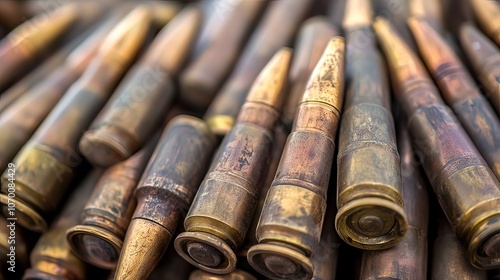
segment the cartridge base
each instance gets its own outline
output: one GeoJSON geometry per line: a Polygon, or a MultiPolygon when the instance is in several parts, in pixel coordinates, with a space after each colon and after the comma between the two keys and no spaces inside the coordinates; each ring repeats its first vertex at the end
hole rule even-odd
{"type": "Polygon", "coordinates": [[[237,257],[230,247],[221,239],[211,234],[200,232],[185,232],[180,234],[179,234],[174,243],[176,250],[180,256],[193,265],[205,271],[216,274],[226,274],[232,272],[236,267],[237,257]]]}
{"type": "Polygon", "coordinates": [[[268,243],[266,244],[259,244],[250,248],[248,252],[248,261],[255,270],[267,277],[274,279],[311,279],[313,275],[313,264],[305,255],[293,249],[289,248],[286,244],[278,243],[274,244],[268,243]]]}
{"type": "Polygon", "coordinates": [[[380,198],[372,197],[360,198],[346,204],[340,208],[336,216],[335,226],[340,237],[347,243],[355,247],[366,250],[380,250],[389,248],[394,246],[404,238],[407,228],[406,216],[403,208],[393,202],[380,198]]]}
{"type": "Polygon", "coordinates": [[[31,207],[23,202],[14,198],[10,198],[4,194],[0,194],[0,202],[2,207],[2,211],[5,217],[13,217],[17,218],[17,223],[30,230],[36,232],[43,232],[47,230],[47,223],[43,217],[36,211],[31,207]],[[9,208],[10,208],[9,203],[13,203],[11,202],[15,202],[14,211],[10,211],[9,208]],[[12,212],[15,215],[11,215],[12,212]]]}
{"type": "Polygon", "coordinates": [[[470,261],[475,268],[484,269],[491,269],[500,268],[500,214],[498,216],[483,222],[477,227],[468,243],[468,253],[470,261]]]}
{"type": "Polygon", "coordinates": [[[65,233],[72,250],[78,257],[86,262],[98,267],[109,270],[113,269],[116,267],[122,247],[123,241],[111,233],[103,229],[92,226],[79,225],[70,229],[65,233]]]}

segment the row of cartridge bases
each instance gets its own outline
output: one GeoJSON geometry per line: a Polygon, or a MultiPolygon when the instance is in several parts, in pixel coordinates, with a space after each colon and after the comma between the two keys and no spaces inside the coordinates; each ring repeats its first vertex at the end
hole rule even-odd
{"type": "Polygon", "coordinates": [[[105,12],[94,3],[72,3],[20,25],[0,42],[0,88],[7,88],[0,103],[0,170],[4,170],[0,198],[4,217],[15,218],[18,268],[29,267],[22,276],[9,272],[9,220],[0,217],[1,279],[86,279],[86,263],[112,272],[113,279],[146,279],[152,276],[171,242],[174,249],[165,256],[174,273],[157,279],[184,279],[178,256],[197,268],[189,279],[334,279],[339,244],[346,244],[364,250],[359,279],[427,279],[428,209],[440,222],[434,249],[432,279],[487,279],[487,269],[496,280],[500,275],[500,239],[500,11],[497,4],[484,0],[468,0],[477,19],[459,26],[456,43],[448,39],[441,23],[424,12],[414,13],[408,24],[412,41],[399,34],[387,19],[373,17],[371,0],[345,0],[341,34],[325,16],[304,20],[316,2],[312,0],[235,1],[216,32],[208,30],[202,7],[159,2],[115,8],[102,22],[69,44],[56,67],[44,65],[25,77],[26,66],[84,15],[90,23],[105,12]],[[430,209],[427,190],[433,189],[440,207],[430,209]],[[294,50],[286,47],[299,29],[294,50]],[[190,114],[186,107],[205,114],[202,119],[190,114]],[[38,32],[26,32],[36,21],[38,32]],[[30,265],[24,259],[30,250],[30,265]],[[391,83],[395,102],[391,105],[391,83]]]}

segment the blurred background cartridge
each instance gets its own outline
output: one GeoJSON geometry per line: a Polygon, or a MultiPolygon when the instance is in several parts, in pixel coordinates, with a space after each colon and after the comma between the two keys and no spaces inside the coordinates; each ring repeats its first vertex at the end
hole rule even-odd
{"type": "Polygon", "coordinates": [[[486,34],[500,47],[500,2],[493,0],[470,0],[470,1],[474,15],[474,19],[483,31],[486,34]]]}

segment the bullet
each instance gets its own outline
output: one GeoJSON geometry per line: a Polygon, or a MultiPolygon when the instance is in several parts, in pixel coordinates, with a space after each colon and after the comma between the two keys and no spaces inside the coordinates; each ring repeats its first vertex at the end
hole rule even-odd
{"type": "Polygon", "coordinates": [[[257,278],[251,274],[242,270],[238,269],[236,269],[230,273],[221,275],[211,273],[198,269],[194,271],[189,275],[189,280],[257,280],[257,278]]]}
{"type": "Polygon", "coordinates": [[[370,1],[366,0],[347,1],[346,14],[343,24],[347,42],[347,77],[348,85],[344,111],[339,135],[338,173],[336,229],[340,237],[348,244],[361,249],[370,250],[377,250],[390,248],[402,240],[407,228],[407,222],[401,189],[400,158],[397,150],[394,124],[390,103],[390,90],[382,56],[377,49],[375,37],[370,25],[372,17],[370,1]]]}
{"type": "Polygon", "coordinates": [[[0,216],[0,270],[5,275],[10,275],[15,277],[15,273],[19,274],[27,268],[29,264],[29,252],[30,248],[28,239],[26,237],[26,232],[19,226],[16,223],[12,218],[16,218],[11,216],[10,216],[8,221],[6,217],[0,216]]]}
{"type": "Polygon", "coordinates": [[[488,97],[499,115],[500,115],[500,78],[500,52],[497,46],[476,28],[470,24],[465,24],[461,27],[459,38],[463,49],[478,79],[484,87],[488,97]]]}
{"type": "Polygon", "coordinates": [[[130,70],[111,99],[92,124],[80,141],[79,147],[86,159],[95,166],[108,167],[128,158],[142,147],[150,136],[158,129],[176,95],[174,78],[179,72],[185,57],[193,40],[200,21],[200,11],[195,7],[189,7],[182,12],[160,32],[139,62],[130,70]]]}
{"type": "MultiPolygon", "coordinates": [[[[386,18],[394,27],[403,39],[405,43],[409,45],[413,50],[416,49],[414,43],[412,39],[411,33],[406,23],[411,11],[410,6],[412,0],[397,1],[391,0],[373,0],[372,3],[374,14],[374,16],[378,16],[386,18]]],[[[438,0],[441,1],[446,1],[444,0],[438,0]]],[[[461,1],[459,0],[453,0],[456,1],[461,1]]]]}
{"type": "Polygon", "coordinates": [[[363,254],[360,279],[374,280],[375,279],[399,279],[418,280],[427,278],[427,245],[429,210],[429,202],[427,190],[428,185],[420,168],[414,160],[414,153],[412,149],[409,133],[402,122],[398,127],[398,134],[399,150],[401,154],[401,165],[403,198],[408,219],[408,227],[406,235],[399,244],[387,250],[371,251],[364,251],[363,254]]]}
{"type": "Polygon", "coordinates": [[[289,44],[296,31],[308,12],[314,1],[312,0],[283,0],[281,1],[272,1],[267,9],[260,23],[253,33],[238,62],[230,76],[214,99],[204,117],[215,134],[223,136],[229,132],[234,124],[235,119],[239,112],[254,81],[266,64],[279,49],[289,44]]]}
{"type": "Polygon", "coordinates": [[[2,62],[0,65],[0,91],[4,91],[17,79],[29,71],[35,62],[45,50],[68,30],[71,24],[75,22],[78,16],[78,12],[77,5],[70,4],[62,7],[52,13],[40,15],[22,24],[15,29],[4,39],[0,43],[0,59],[2,62]]]}
{"type": "Polygon", "coordinates": [[[443,98],[447,105],[451,107],[457,117],[465,130],[495,175],[500,181],[500,120],[493,109],[490,104],[480,92],[473,79],[466,68],[452,50],[438,34],[425,21],[421,21],[414,19],[410,19],[408,23],[413,33],[423,60],[437,84],[443,98]]]}
{"type": "Polygon", "coordinates": [[[185,232],[180,234],[176,239],[174,243],[177,253],[193,265],[205,271],[216,274],[226,274],[234,271],[237,261],[235,252],[242,244],[244,240],[257,204],[258,195],[263,187],[266,173],[268,169],[273,138],[273,130],[278,121],[284,97],[283,91],[288,73],[292,54],[292,50],[284,48],[276,53],[257,78],[251,89],[234,127],[224,139],[212,163],[210,169],[200,187],[184,221],[185,232]]]}
{"type": "Polygon", "coordinates": [[[342,109],[344,68],[344,40],[338,36],[330,40],[312,74],[298,108],[293,128],[287,140],[276,175],[267,194],[255,235],[259,243],[248,250],[248,260],[254,269],[267,277],[274,279],[310,279],[314,271],[310,258],[313,252],[319,244],[326,208],[326,196],[335,147],[335,137],[342,109]]]}
{"type": "Polygon", "coordinates": [[[173,2],[151,1],[146,1],[142,0],[137,2],[138,5],[146,5],[150,10],[152,21],[155,26],[159,29],[163,28],[169,22],[181,11],[182,6],[178,3],[173,2]]]}
{"type": "Polygon", "coordinates": [[[432,27],[435,30],[442,35],[445,31],[443,16],[443,12],[442,1],[428,0],[410,0],[409,3],[410,11],[410,15],[415,18],[423,20],[429,23],[432,27]]]}
{"type": "Polygon", "coordinates": [[[106,35],[119,19],[108,21],[106,25],[99,28],[90,36],[84,40],[78,39],[82,45],[75,48],[67,57],[64,63],[56,69],[42,81],[26,91],[23,95],[7,108],[0,116],[0,170],[4,170],[9,162],[11,161],[33,134],[44,119],[56,105],[68,89],[81,75],[89,64],[106,35]]]}
{"type": "Polygon", "coordinates": [[[436,237],[433,244],[432,251],[432,262],[430,263],[431,269],[430,280],[454,279],[475,280],[488,280],[487,272],[474,267],[469,263],[466,250],[456,236],[445,217],[441,214],[438,220],[439,222],[436,237]]]}
{"type": "Polygon", "coordinates": [[[213,38],[211,43],[205,48],[187,68],[183,73],[180,79],[181,92],[180,97],[183,102],[191,107],[203,112],[209,105],[216,93],[234,65],[241,50],[254,24],[257,20],[266,3],[264,0],[256,0],[254,1],[236,1],[233,8],[228,11],[221,20],[224,22],[213,38]]]}
{"type": "Polygon", "coordinates": [[[395,96],[409,120],[408,124],[416,151],[421,156],[425,172],[452,227],[459,238],[466,246],[470,262],[476,267],[482,269],[493,269],[500,266],[500,191],[500,183],[479,153],[454,115],[441,98],[437,90],[422,64],[418,59],[393,31],[388,23],[382,19],[378,19],[374,25],[375,30],[391,70],[395,96]]]}
{"type": "Polygon", "coordinates": [[[149,143],[130,158],[107,169],[98,182],[83,211],[81,222],[67,231],[66,235],[73,252],[81,259],[90,264],[101,268],[110,270],[115,268],[118,261],[126,231],[136,206],[136,202],[133,196],[137,184],[153,152],[159,137],[159,133],[152,137],[149,143]]]}
{"type": "Polygon", "coordinates": [[[489,36],[499,47],[500,45],[500,5],[498,1],[484,0],[470,0],[471,6],[474,13],[474,17],[476,21],[485,34],[489,36]]]}
{"type": "Polygon", "coordinates": [[[158,145],[143,174],[135,193],[138,202],[126,235],[116,270],[115,279],[146,279],[162,257],[176,230],[177,225],[189,207],[209,165],[209,161],[217,145],[216,137],[211,133],[206,123],[198,118],[183,115],[175,118],[166,127],[158,145]]]}
{"type": "Polygon", "coordinates": [[[67,279],[82,280],[86,279],[86,264],[78,258],[72,252],[65,236],[66,230],[78,223],[84,205],[90,195],[102,172],[96,169],[90,172],[79,185],[72,194],[61,212],[51,225],[49,230],[42,235],[36,244],[30,256],[31,268],[26,271],[23,277],[24,280],[37,279],[67,279]]]}
{"type": "Polygon", "coordinates": [[[291,130],[297,109],[299,103],[305,90],[309,78],[330,39],[339,34],[338,30],[329,23],[329,18],[318,16],[309,19],[302,24],[295,44],[295,52],[290,71],[289,82],[289,94],[287,98],[283,112],[282,119],[288,131],[291,130]]]}
{"type": "MultiPolygon", "coordinates": [[[[28,142],[18,154],[13,162],[16,167],[16,199],[17,210],[20,215],[17,222],[24,227],[36,232],[44,232],[47,226],[46,219],[55,209],[68,188],[69,182],[75,174],[75,169],[82,161],[78,151],[78,142],[82,134],[96,116],[123,75],[144,41],[149,27],[149,17],[146,10],[138,8],[125,17],[108,35],[92,61],[84,73],[68,90],[64,96],[42,123],[28,142]]],[[[6,189],[6,173],[2,179],[2,194],[0,194],[0,201],[4,206],[7,202],[6,189]]]]}

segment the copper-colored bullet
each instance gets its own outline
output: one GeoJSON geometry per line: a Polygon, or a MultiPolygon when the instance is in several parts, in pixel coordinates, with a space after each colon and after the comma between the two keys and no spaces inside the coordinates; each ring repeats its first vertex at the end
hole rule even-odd
{"type": "Polygon", "coordinates": [[[129,158],[133,154],[140,149],[159,126],[164,118],[176,95],[174,78],[178,73],[195,35],[200,21],[200,10],[195,7],[189,7],[182,12],[161,31],[141,59],[129,72],[113,96],[80,141],[80,149],[86,158],[93,164],[98,166],[107,167],[129,158]]]}
{"type": "Polygon", "coordinates": [[[453,51],[437,33],[433,28],[428,25],[425,21],[420,21],[413,18],[409,20],[409,25],[414,35],[422,57],[439,88],[444,101],[450,106],[473,142],[495,175],[500,181],[500,120],[493,109],[490,104],[480,92],[468,71],[453,51]]]}
{"type": "Polygon", "coordinates": [[[432,251],[432,260],[430,263],[430,279],[433,280],[453,279],[474,280],[484,280],[488,279],[486,271],[480,270],[472,266],[468,260],[467,256],[467,252],[453,231],[445,217],[441,214],[438,219],[438,227],[436,237],[433,244],[432,251]]]}
{"type": "Polygon", "coordinates": [[[500,52],[497,46],[491,41],[475,27],[469,24],[465,24],[461,27],[460,34],[460,39],[462,47],[478,78],[484,87],[488,97],[499,115],[500,115],[500,52]]]}
{"type": "Polygon", "coordinates": [[[98,182],[83,211],[81,222],[67,231],[67,239],[74,253],[81,259],[95,266],[106,269],[114,269],[118,261],[126,231],[132,217],[136,204],[133,194],[137,184],[153,152],[159,137],[159,133],[153,136],[147,145],[125,161],[119,163],[107,169],[98,182]]]}
{"type": "Polygon", "coordinates": [[[236,269],[230,273],[221,275],[219,274],[214,274],[198,269],[190,273],[189,280],[257,280],[257,278],[253,275],[249,273],[239,269],[236,269]]]}
{"type": "Polygon", "coordinates": [[[68,4],[53,12],[48,14],[42,14],[22,24],[15,29],[4,39],[0,43],[0,73],[0,91],[4,91],[7,88],[17,79],[25,73],[30,70],[34,63],[39,57],[41,53],[45,50],[74,23],[78,15],[77,5],[68,4]]]}
{"type": "Polygon", "coordinates": [[[66,239],[66,230],[75,225],[79,222],[81,212],[85,203],[89,197],[102,172],[101,170],[92,170],[83,180],[69,198],[62,211],[51,225],[49,230],[41,236],[30,255],[31,268],[26,271],[23,277],[24,280],[35,279],[63,279],[84,280],[86,276],[86,265],[77,256],[73,254],[66,239]]]}
{"type": "Polygon", "coordinates": [[[254,81],[266,64],[279,49],[289,44],[300,24],[303,20],[314,1],[312,0],[282,0],[280,1],[272,1],[263,16],[263,19],[253,33],[235,68],[224,85],[211,104],[204,117],[207,121],[213,132],[218,135],[224,135],[230,131],[234,124],[235,119],[239,112],[254,81]]]}
{"type": "Polygon", "coordinates": [[[298,106],[304,92],[309,78],[330,39],[339,33],[336,28],[331,25],[328,18],[318,16],[307,20],[302,25],[298,34],[295,46],[295,52],[290,71],[289,80],[289,93],[286,100],[283,112],[282,119],[287,129],[291,130],[298,106]]]}
{"type": "Polygon", "coordinates": [[[402,189],[408,221],[408,229],[406,234],[402,241],[394,247],[386,250],[374,251],[364,251],[363,256],[360,279],[396,279],[421,280],[427,278],[427,245],[429,210],[429,205],[427,189],[428,185],[420,168],[414,160],[414,154],[409,133],[403,125],[399,125],[398,137],[399,149],[401,156],[402,189]]]}
{"type": "Polygon", "coordinates": [[[292,54],[291,49],[281,49],[273,57],[257,78],[238,117],[235,126],[225,138],[214,159],[211,167],[199,189],[184,222],[185,232],[180,234],[176,239],[174,244],[178,253],[190,263],[203,270],[217,274],[224,274],[232,272],[235,268],[237,260],[235,252],[242,244],[250,224],[265,177],[269,162],[273,138],[273,130],[278,121],[284,97],[283,90],[287,77],[292,54]]]}
{"type": "Polygon", "coordinates": [[[438,33],[443,34],[445,30],[443,18],[443,12],[442,1],[428,0],[409,0],[410,11],[410,15],[415,18],[419,19],[424,20],[430,24],[438,33]]]}
{"type": "Polygon", "coordinates": [[[7,165],[15,156],[36,130],[39,125],[50,112],[68,89],[80,76],[89,64],[106,35],[118,20],[118,18],[109,22],[97,30],[82,43],[80,38],[81,45],[70,53],[63,64],[59,67],[53,70],[51,74],[42,81],[31,88],[5,110],[0,114],[0,170],[4,170],[7,165]]]}
{"type": "Polygon", "coordinates": [[[479,153],[449,108],[445,105],[433,83],[422,64],[418,59],[394,32],[386,21],[379,18],[374,25],[378,37],[391,70],[395,96],[409,120],[409,127],[416,150],[421,155],[425,172],[449,221],[458,237],[467,247],[467,253],[472,264],[478,268],[487,269],[492,269],[500,266],[500,183],[479,153]]]}
{"type": "Polygon", "coordinates": [[[180,116],[173,119],[166,128],[158,145],[139,183],[135,194],[138,203],[126,235],[116,270],[115,279],[146,279],[163,255],[175,232],[177,225],[194,198],[196,191],[204,176],[217,143],[216,137],[212,134],[204,121],[191,116],[180,116]]]}
{"type": "Polygon", "coordinates": [[[292,131],[287,140],[275,178],[268,192],[257,228],[256,235],[259,244],[252,247],[248,253],[248,260],[254,269],[267,277],[275,279],[291,278],[296,279],[310,279],[314,271],[310,258],[319,243],[326,207],[326,197],[335,147],[334,143],[343,103],[344,54],[344,39],[335,36],[329,42],[310,78],[299,106],[292,131]]]}
{"type": "Polygon", "coordinates": [[[258,18],[266,3],[264,0],[255,0],[253,1],[236,1],[234,8],[224,15],[224,23],[216,33],[210,45],[205,48],[188,67],[182,75],[180,81],[181,92],[180,97],[183,102],[188,105],[199,110],[205,110],[209,105],[216,93],[234,65],[241,50],[254,24],[258,18]]]}
{"type": "Polygon", "coordinates": [[[470,0],[473,12],[474,12],[474,17],[476,21],[484,32],[486,34],[500,47],[500,5],[498,1],[492,0],[470,0]]]}
{"type": "Polygon", "coordinates": [[[407,227],[407,223],[401,189],[400,158],[397,150],[394,123],[391,112],[389,86],[383,59],[376,46],[376,40],[370,25],[372,17],[370,0],[348,0],[343,26],[346,33],[347,47],[347,86],[345,106],[340,129],[337,173],[337,203],[338,211],[335,222],[338,234],[347,243],[360,249],[373,250],[385,249],[396,245],[404,237],[407,227]]]}
{"type": "MultiPolygon", "coordinates": [[[[33,231],[41,232],[47,228],[46,219],[57,206],[61,198],[66,192],[69,182],[75,174],[75,168],[80,164],[82,160],[78,153],[78,142],[82,134],[102,107],[140,48],[146,36],[149,26],[149,15],[146,9],[137,8],[124,18],[108,35],[92,61],[80,79],[76,81],[43,122],[13,161],[16,167],[16,197],[17,211],[23,214],[17,219],[19,224],[33,231]]],[[[2,179],[2,194],[0,194],[0,202],[6,205],[6,173],[2,179]]]]}

